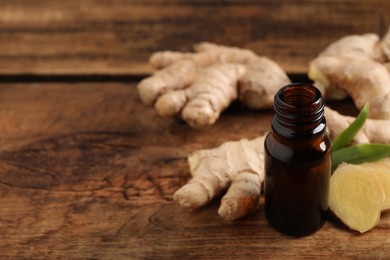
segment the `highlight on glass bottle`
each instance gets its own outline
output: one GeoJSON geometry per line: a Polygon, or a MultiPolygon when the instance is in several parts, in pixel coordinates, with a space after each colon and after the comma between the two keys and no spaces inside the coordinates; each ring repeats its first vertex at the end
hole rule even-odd
{"type": "Polygon", "coordinates": [[[331,141],[326,131],[326,121],[324,115],[324,102],[318,89],[308,84],[298,83],[288,85],[280,89],[275,96],[274,103],[275,116],[272,121],[272,126],[265,140],[265,212],[267,220],[272,227],[285,234],[293,236],[303,236],[311,234],[318,230],[325,223],[328,206],[328,197],[331,168],[331,141]]]}

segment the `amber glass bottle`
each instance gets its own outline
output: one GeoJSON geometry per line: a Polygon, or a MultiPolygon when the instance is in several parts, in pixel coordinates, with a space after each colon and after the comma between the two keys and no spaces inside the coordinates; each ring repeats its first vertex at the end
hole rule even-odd
{"type": "Polygon", "coordinates": [[[313,233],[325,223],[328,206],[328,198],[329,182],[331,171],[331,141],[326,131],[326,123],[324,115],[324,102],[318,89],[311,85],[298,83],[288,85],[279,90],[275,97],[274,103],[275,115],[272,121],[272,127],[265,140],[265,214],[270,225],[278,231],[291,236],[305,236],[313,233]]]}

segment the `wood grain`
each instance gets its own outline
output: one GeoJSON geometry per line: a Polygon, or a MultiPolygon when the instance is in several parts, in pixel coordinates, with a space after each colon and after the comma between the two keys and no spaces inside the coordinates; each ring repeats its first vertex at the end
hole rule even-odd
{"type": "Polygon", "coordinates": [[[291,1],[262,1],[244,0],[218,1],[204,0],[200,1],[166,0],[116,0],[110,1],[80,0],[37,0],[33,1],[17,0],[10,1],[0,0],[0,75],[33,74],[53,75],[80,74],[127,74],[134,75],[151,73],[151,68],[146,64],[150,54],[159,50],[169,50],[189,51],[194,43],[202,41],[210,41],[222,44],[238,46],[252,49],[261,55],[266,55],[280,63],[290,73],[306,73],[308,62],[316,56],[329,43],[347,34],[372,32],[383,34],[390,22],[390,4],[389,0],[357,1],[344,0],[340,1],[309,1],[305,0],[291,1]]]}
{"type": "MultiPolygon", "coordinates": [[[[0,209],[0,258],[146,259],[245,258],[338,258],[389,258],[390,246],[388,235],[390,228],[390,214],[383,214],[378,227],[361,236],[346,229],[335,221],[328,221],[322,229],[312,236],[296,239],[284,236],[271,229],[264,218],[263,200],[256,212],[236,222],[226,222],[217,215],[218,199],[197,212],[188,212],[181,209],[172,201],[172,193],[189,179],[186,155],[196,149],[215,146],[224,141],[246,137],[251,138],[263,133],[268,129],[272,113],[247,111],[236,104],[223,114],[217,124],[205,130],[194,130],[176,119],[168,119],[157,116],[153,109],[140,103],[133,84],[110,83],[98,84],[33,83],[0,87],[0,209]]],[[[350,101],[331,105],[347,111],[353,110],[350,101]]]]}

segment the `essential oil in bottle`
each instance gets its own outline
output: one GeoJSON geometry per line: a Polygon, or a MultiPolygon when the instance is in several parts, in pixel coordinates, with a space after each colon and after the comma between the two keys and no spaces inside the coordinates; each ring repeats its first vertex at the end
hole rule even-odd
{"type": "Polygon", "coordinates": [[[272,127],[265,140],[265,212],[267,220],[272,227],[282,233],[292,236],[304,236],[314,233],[325,223],[328,206],[328,195],[331,170],[331,141],[326,131],[326,121],[324,115],[324,103],[320,91],[312,85],[299,83],[288,85],[280,89],[275,96],[274,103],[275,115],[272,120],[272,127]]]}

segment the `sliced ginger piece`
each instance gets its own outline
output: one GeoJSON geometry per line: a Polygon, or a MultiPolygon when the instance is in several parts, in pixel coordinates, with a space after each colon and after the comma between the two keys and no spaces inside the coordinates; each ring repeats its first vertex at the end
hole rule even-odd
{"type": "Polygon", "coordinates": [[[379,181],[382,185],[384,189],[385,197],[382,207],[382,211],[390,209],[390,159],[388,158],[387,158],[380,161],[361,164],[362,167],[366,167],[368,172],[375,175],[375,176],[379,181]]]}
{"type": "Polygon", "coordinates": [[[332,176],[330,182],[329,205],[332,212],[345,224],[350,228],[363,233],[371,229],[379,222],[381,211],[385,197],[384,189],[377,177],[375,175],[368,171],[366,167],[344,163],[338,167],[332,176]]]}

